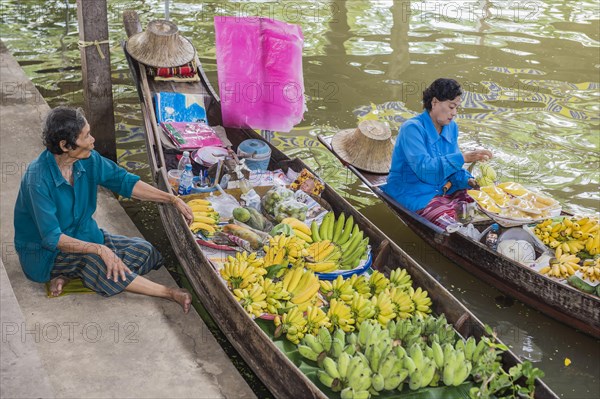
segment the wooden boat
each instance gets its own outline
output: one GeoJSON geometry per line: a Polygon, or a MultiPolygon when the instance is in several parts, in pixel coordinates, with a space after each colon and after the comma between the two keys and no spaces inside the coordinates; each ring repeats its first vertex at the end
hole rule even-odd
{"type": "MultiPolygon", "coordinates": [[[[506,257],[488,248],[484,243],[476,241],[459,232],[449,233],[414,212],[410,211],[384,192],[380,187],[387,181],[387,175],[367,173],[360,170],[342,160],[342,162],[407,225],[424,240],[444,255],[474,275],[508,295],[515,298],[549,316],[596,338],[600,338],[600,297],[586,293],[541,274],[531,268],[506,257]]],[[[335,155],[331,143],[332,137],[318,136],[321,143],[335,155]]],[[[477,223],[478,230],[482,231],[494,222],[490,219],[477,223]]]]}
{"type": "MultiPolygon", "coordinates": [[[[282,352],[278,349],[272,340],[248,315],[225,286],[179,213],[171,205],[159,205],[159,211],[163,225],[180,263],[193,288],[205,307],[232,345],[275,397],[282,398],[324,398],[328,397],[282,352]]],[[[464,336],[481,337],[485,331],[482,323],[451,294],[417,263],[330,187],[326,186],[321,198],[329,203],[336,213],[342,212],[351,215],[369,237],[374,256],[373,266],[387,274],[397,267],[404,267],[411,275],[415,284],[428,291],[433,301],[432,309],[437,314],[445,314],[446,318],[464,336]]],[[[200,66],[201,83],[170,83],[149,81],[146,76],[145,68],[126,54],[140,96],[150,165],[156,185],[164,191],[172,190],[168,180],[164,153],[160,143],[159,134],[152,104],[152,93],[170,91],[201,94],[207,97],[207,114],[210,125],[222,125],[219,99],[200,66]]],[[[281,168],[285,171],[290,167],[297,171],[307,167],[301,160],[289,158],[276,148],[271,146],[270,170],[281,168]]],[[[225,128],[234,148],[248,138],[261,139],[260,135],[249,129],[225,128]]],[[[124,22],[128,37],[142,30],[136,12],[125,11],[124,22]]],[[[536,383],[536,398],[557,398],[554,392],[539,379],[536,383]]],[[[520,361],[512,352],[508,351],[503,354],[503,363],[508,368],[520,361]]]]}

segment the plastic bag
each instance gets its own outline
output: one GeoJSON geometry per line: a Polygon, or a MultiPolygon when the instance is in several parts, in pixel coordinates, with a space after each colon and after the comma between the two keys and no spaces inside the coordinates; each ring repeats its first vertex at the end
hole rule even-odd
{"type": "Polygon", "coordinates": [[[301,121],[306,107],[305,102],[302,63],[303,36],[300,26],[262,17],[215,16],[214,20],[218,79],[221,97],[223,124],[230,127],[249,127],[289,133],[293,126],[301,121]]]}
{"type": "Polygon", "coordinates": [[[308,208],[306,204],[299,202],[292,198],[290,198],[278,203],[274,211],[274,215],[275,219],[278,223],[287,217],[292,217],[297,219],[301,221],[305,221],[308,208]]]}
{"type": "Polygon", "coordinates": [[[208,198],[211,203],[213,208],[218,212],[221,218],[228,219],[232,218],[234,209],[240,206],[239,202],[232,195],[228,194],[218,185],[217,186],[222,195],[212,195],[208,198]]]}
{"type": "Polygon", "coordinates": [[[294,197],[294,192],[281,185],[276,185],[264,194],[261,200],[262,209],[265,213],[275,217],[275,209],[278,204],[283,201],[294,197]]]}

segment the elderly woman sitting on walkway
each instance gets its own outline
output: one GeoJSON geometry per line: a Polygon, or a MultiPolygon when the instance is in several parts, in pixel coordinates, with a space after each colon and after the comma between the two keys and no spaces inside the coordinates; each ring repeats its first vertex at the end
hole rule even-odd
{"type": "Polygon", "coordinates": [[[14,213],[15,233],[15,245],[25,276],[36,282],[49,282],[52,295],[60,295],[67,280],[80,277],[85,286],[104,296],[112,296],[124,290],[136,293],[170,299],[180,304],[184,312],[188,312],[191,305],[191,295],[187,290],[167,287],[148,280],[143,275],[163,265],[162,255],[148,242],[139,238],[132,238],[111,234],[99,228],[92,216],[96,209],[98,184],[128,198],[173,204],[190,223],[194,216],[185,202],[173,195],[154,188],[93,150],[95,141],[90,131],[90,127],[80,109],[59,107],[50,111],[46,119],[43,131],[43,138],[46,149],[29,166],[22,179],[14,213]]]}

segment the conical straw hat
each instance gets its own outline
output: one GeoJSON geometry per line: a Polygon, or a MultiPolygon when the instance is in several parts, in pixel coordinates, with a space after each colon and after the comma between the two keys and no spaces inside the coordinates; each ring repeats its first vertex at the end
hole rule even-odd
{"type": "Polygon", "coordinates": [[[177,67],[188,63],[194,59],[195,51],[193,44],[187,39],[181,36],[177,27],[174,23],[164,20],[153,20],[148,25],[146,31],[137,34],[129,38],[126,46],[127,50],[132,57],[142,63],[154,67],[177,67]]]}
{"type": "Polygon", "coordinates": [[[385,174],[389,173],[394,143],[391,138],[391,132],[387,124],[373,120],[359,122],[358,128],[342,130],[335,134],[332,140],[332,147],[336,154],[343,160],[361,170],[373,173],[381,174],[385,174]]]}

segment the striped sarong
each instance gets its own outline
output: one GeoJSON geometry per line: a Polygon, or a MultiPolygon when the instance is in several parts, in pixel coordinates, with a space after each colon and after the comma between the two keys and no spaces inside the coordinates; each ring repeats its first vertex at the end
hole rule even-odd
{"type": "Polygon", "coordinates": [[[159,269],[163,264],[163,259],[160,253],[148,242],[140,238],[123,236],[110,234],[102,230],[105,240],[104,244],[114,252],[132,272],[131,274],[125,273],[126,281],[122,280],[120,276],[117,282],[107,279],[107,267],[99,255],[95,254],[67,253],[59,252],[55,260],[51,274],[51,278],[62,276],[69,278],[80,278],[85,286],[99,294],[106,297],[120,293],[139,275],[144,275],[152,270],[159,269]]]}
{"type": "Polygon", "coordinates": [[[460,190],[450,195],[436,196],[427,204],[425,208],[421,209],[417,213],[438,226],[445,229],[449,225],[457,222],[456,207],[460,202],[464,202],[469,203],[474,201],[466,192],[466,190],[460,190]]]}

